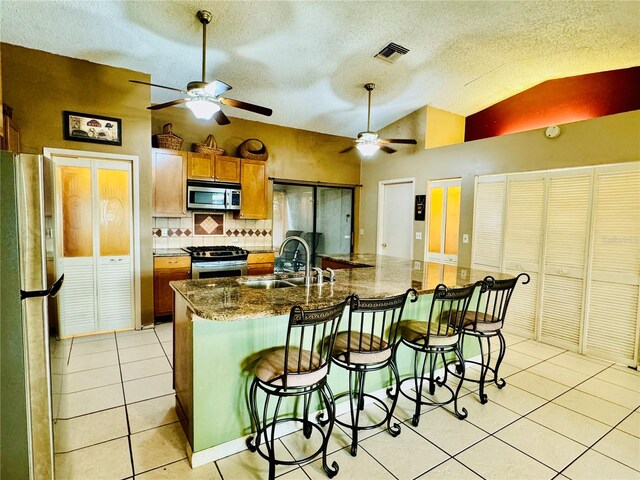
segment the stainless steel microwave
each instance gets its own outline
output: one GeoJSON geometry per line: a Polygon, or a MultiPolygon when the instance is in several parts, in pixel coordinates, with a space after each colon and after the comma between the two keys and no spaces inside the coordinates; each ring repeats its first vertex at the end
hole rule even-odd
{"type": "Polygon", "coordinates": [[[240,210],[241,192],[237,185],[222,184],[211,182],[188,181],[187,186],[187,209],[192,210],[240,210]]]}

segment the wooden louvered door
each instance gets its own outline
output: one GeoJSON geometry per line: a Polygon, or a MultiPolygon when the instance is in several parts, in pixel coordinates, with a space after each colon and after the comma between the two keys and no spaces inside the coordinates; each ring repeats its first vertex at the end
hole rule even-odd
{"type": "Polygon", "coordinates": [[[58,224],[58,239],[57,252],[58,270],[65,274],[65,283],[60,295],[60,308],[59,325],[60,337],[134,327],[133,292],[132,195],[131,166],[130,162],[109,161],[77,158],[53,157],[56,164],[56,200],[58,224]]]}
{"type": "Polygon", "coordinates": [[[557,171],[549,175],[544,264],[544,276],[542,284],[542,304],[539,334],[539,339],[544,342],[574,351],[580,351],[581,330],[583,313],[585,271],[590,228],[590,217],[593,169],[557,171]]]}
{"type": "Polygon", "coordinates": [[[543,233],[546,199],[545,189],[546,183],[544,174],[536,173],[509,176],[507,185],[505,223],[503,272],[516,276],[523,272],[529,273],[531,280],[529,284],[516,286],[507,313],[505,331],[529,338],[534,338],[538,308],[538,289],[540,282],[540,269],[543,241],[543,233]]]}
{"type": "Polygon", "coordinates": [[[596,168],[594,182],[593,226],[589,289],[589,301],[587,306],[584,353],[632,365],[638,364],[640,269],[640,164],[596,168]]]}
{"type": "Polygon", "coordinates": [[[503,250],[503,227],[506,186],[506,176],[501,176],[476,177],[473,237],[472,262],[472,268],[497,272],[501,270],[503,250]]]}

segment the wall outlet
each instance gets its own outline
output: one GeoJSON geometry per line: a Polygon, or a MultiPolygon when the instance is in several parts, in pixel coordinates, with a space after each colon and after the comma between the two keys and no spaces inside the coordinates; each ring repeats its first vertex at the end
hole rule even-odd
{"type": "Polygon", "coordinates": [[[234,236],[235,237],[231,237],[231,243],[239,243],[239,238],[234,236]]]}
{"type": "Polygon", "coordinates": [[[469,234],[463,234],[462,238],[462,242],[465,244],[468,244],[469,242],[469,234]]]}
{"type": "Polygon", "coordinates": [[[360,228],[359,231],[359,235],[364,235],[365,233],[363,228],[360,228]]]}
{"type": "Polygon", "coordinates": [[[422,266],[420,261],[414,261],[414,262],[413,266],[414,270],[419,270],[421,267],[422,266]]]}
{"type": "Polygon", "coordinates": [[[167,237],[168,235],[168,228],[163,228],[159,229],[161,230],[161,237],[167,237]]]}
{"type": "Polygon", "coordinates": [[[416,232],[415,235],[416,240],[422,240],[422,232],[416,232]]]}

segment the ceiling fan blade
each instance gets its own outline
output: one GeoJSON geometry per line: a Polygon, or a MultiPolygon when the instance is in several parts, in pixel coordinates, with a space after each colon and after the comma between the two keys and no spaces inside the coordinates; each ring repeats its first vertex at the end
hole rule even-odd
{"type": "Polygon", "coordinates": [[[395,144],[411,144],[416,145],[417,141],[414,139],[379,139],[379,143],[384,144],[394,143],[395,144]]]}
{"type": "Polygon", "coordinates": [[[232,89],[232,87],[224,82],[218,80],[214,80],[205,87],[205,91],[210,94],[216,97],[227,91],[232,89]]]}
{"type": "Polygon", "coordinates": [[[172,87],[156,84],[141,81],[135,80],[129,80],[130,82],[145,85],[162,88],[175,91],[182,93],[188,93],[184,90],[183,90],[172,87]]]}
{"type": "Polygon", "coordinates": [[[185,98],[181,98],[183,99],[179,99],[172,101],[160,104],[157,104],[147,107],[147,109],[152,110],[157,110],[162,109],[173,106],[188,102],[191,99],[185,98]]]}
{"type": "Polygon", "coordinates": [[[271,116],[273,112],[272,109],[252,104],[245,102],[232,99],[228,98],[219,98],[220,103],[229,106],[244,109],[249,111],[267,116],[271,116]]]}
{"type": "Polygon", "coordinates": [[[356,146],[352,146],[348,147],[339,152],[339,153],[343,154],[341,153],[346,153],[354,149],[355,147],[356,146]]]}
{"type": "Polygon", "coordinates": [[[218,124],[219,125],[226,125],[231,123],[228,117],[220,110],[214,114],[213,118],[218,124]]]}
{"type": "Polygon", "coordinates": [[[396,152],[397,150],[394,149],[390,147],[384,145],[380,145],[380,150],[388,154],[391,154],[396,152]]]}

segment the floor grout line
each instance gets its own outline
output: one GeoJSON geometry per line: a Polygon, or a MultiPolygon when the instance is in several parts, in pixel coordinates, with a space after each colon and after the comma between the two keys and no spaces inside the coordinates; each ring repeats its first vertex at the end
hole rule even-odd
{"type": "MultiPolygon", "coordinates": [[[[129,415],[127,404],[126,393],[125,394],[124,383],[122,373],[122,366],[120,363],[120,359],[119,350],[116,350],[118,358],[118,365],[120,374],[121,384],[123,399],[125,403],[125,419],[126,417],[128,435],[127,437],[130,457],[131,467],[131,471],[134,478],[136,474],[133,453],[131,438],[131,431],[129,415]]],[[[117,335],[115,335],[116,339],[115,338],[116,346],[118,342],[117,335]]]]}

